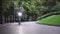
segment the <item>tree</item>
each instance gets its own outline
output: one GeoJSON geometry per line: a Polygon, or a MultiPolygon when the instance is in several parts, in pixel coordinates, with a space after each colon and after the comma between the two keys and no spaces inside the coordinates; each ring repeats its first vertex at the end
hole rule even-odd
{"type": "Polygon", "coordinates": [[[0,24],[3,24],[2,17],[2,0],[0,0],[0,24]]]}
{"type": "MultiPolygon", "coordinates": [[[[18,2],[20,0],[2,0],[2,11],[3,9],[2,13],[4,17],[2,18],[7,17],[5,19],[11,16],[12,14],[12,17],[14,13],[14,9],[16,11],[18,8],[19,7],[18,2]],[[13,3],[12,4],[12,2],[13,2],[13,3]]],[[[15,13],[16,13],[16,12],[15,11],[15,13]]]]}

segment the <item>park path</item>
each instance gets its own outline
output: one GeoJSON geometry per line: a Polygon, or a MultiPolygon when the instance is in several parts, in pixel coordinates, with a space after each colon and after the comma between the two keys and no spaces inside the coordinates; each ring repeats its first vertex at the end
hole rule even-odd
{"type": "Polygon", "coordinates": [[[39,24],[35,24],[37,23],[34,21],[32,22],[25,22],[21,23],[20,27],[18,24],[19,23],[10,23],[3,27],[0,27],[0,34],[60,34],[60,27],[55,26],[51,26],[39,24]]]}

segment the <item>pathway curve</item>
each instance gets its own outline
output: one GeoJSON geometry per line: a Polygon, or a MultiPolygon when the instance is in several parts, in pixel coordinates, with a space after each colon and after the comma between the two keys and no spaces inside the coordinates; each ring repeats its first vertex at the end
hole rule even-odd
{"type": "Polygon", "coordinates": [[[54,26],[50,26],[46,25],[36,24],[36,22],[23,22],[23,24],[22,22],[20,26],[16,23],[11,23],[5,26],[0,28],[0,34],[60,34],[60,27],[54,26]]]}

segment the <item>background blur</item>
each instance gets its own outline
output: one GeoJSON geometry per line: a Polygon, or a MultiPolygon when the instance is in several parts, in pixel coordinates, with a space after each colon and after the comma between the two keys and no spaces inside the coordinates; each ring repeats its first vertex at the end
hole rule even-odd
{"type": "Polygon", "coordinates": [[[60,0],[1,0],[0,3],[0,23],[5,23],[18,22],[19,21],[18,18],[17,12],[20,7],[22,7],[23,14],[21,19],[22,23],[24,21],[34,21],[38,20],[41,16],[48,14],[50,15],[54,14],[51,12],[55,12],[55,14],[60,14],[59,10],[60,12],[60,0]],[[52,13],[53,14],[51,14],[51,13],[52,13]]]}

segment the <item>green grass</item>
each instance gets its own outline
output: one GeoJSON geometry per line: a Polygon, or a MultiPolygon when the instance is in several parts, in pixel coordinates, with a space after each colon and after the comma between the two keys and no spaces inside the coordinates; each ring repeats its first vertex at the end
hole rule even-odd
{"type": "Polygon", "coordinates": [[[60,15],[53,15],[55,16],[50,16],[43,19],[36,21],[39,23],[49,24],[53,24],[60,25],[60,15]]]}

